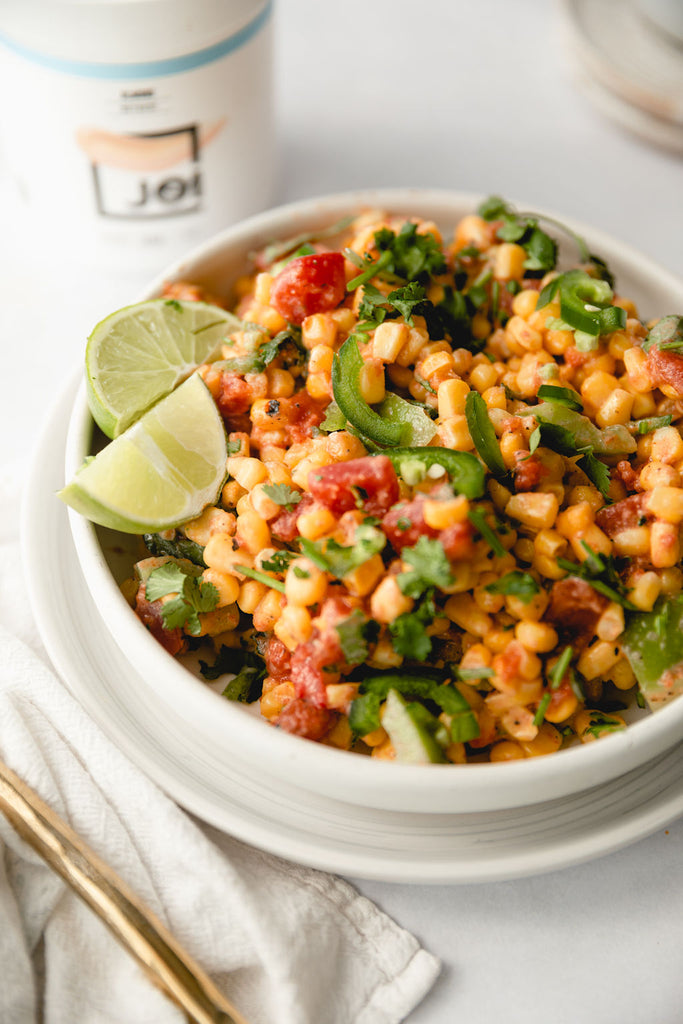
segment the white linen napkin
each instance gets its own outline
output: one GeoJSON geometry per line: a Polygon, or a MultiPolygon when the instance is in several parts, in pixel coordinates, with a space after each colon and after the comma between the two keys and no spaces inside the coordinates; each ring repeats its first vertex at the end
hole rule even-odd
{"type": "MultiPolygon", "coordinates": [[[[341,879],[292,864],[252,848],[196,821],[180,809],[118,751],[77,703],[51,669],[32,620],[22,576],[18,539],[17,473],[5,465],[0,472],[0,757],[80,834],[158,916],[252,1024],[391,1024],[402,1020],[430,989],[440,965],[415,939],[341,879]]],[[[185,1017],[153,985],[99,919],[42,861],[0,815],[0,1024],[179,1024],[185,1017]]]]}

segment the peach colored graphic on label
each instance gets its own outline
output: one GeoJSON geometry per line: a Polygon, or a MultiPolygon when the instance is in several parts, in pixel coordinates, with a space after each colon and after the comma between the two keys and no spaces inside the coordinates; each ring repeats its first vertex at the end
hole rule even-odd
{"type": "MultiPolygon", "coordinates": [[[[161,171],[193,157],[190,133],[184,132],[156,137],[117,134],[103,129],[84,127],[79,129],[76,134],[77,143],[93,163],[129,170],[144,172],[161,171]]],[[[198,144],[200,148],[206,146],[220,133],[226,122],[225,117],[198,127],[198,144]]]]}

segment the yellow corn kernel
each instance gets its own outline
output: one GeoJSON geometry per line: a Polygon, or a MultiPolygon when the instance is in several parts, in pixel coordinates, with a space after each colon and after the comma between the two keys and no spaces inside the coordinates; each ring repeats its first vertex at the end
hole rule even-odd
{"type": "Polygon", "coordinates": [[[517,464],[516,453],[528,451],[527,441],[524,435],[521,431],[507,431],[502,436],[500,440],[500,451],[507,468],[512,468],[517,464]]]}
{"type": "Polygon", "coordinates": [[[501,740],[493,745],[490,752],[490,761],[494,763],[515,760],[520,760],[525,758],[525,752],[522,746],[519,742],[512,740],[501,740]]]}
{"type": "Polygon", "coordinates": [[[552,529],[558,514],[559,506],[557,497],[553,493],[531,492],[522,492],[512,496],[505,507],[506,515],[535,530],[552,529]]]}
{"type": "Polygon", "coordinates": [[[605,504],[604,499],[600,493],[595,487],[588,485],[577,485],[572,488],[568,497],[569,505],[572,506],[587,502],[595,512],[605,504]]]}
{"type": "Polygon", "coordinates": [[[331,373],[332,365],[334,357],[334,350],[327,345],[318,344],[311,349],[309,359],[309,373],[321,373],[327,375],[331,373]]]}
{"type": "MultiPolygon", "coordinates": [[[[577,715],[574,721],[574,728],[582,743],[586,743],[601,739],[610,734],[608,731],[603,731],[591,732],[591,726],[593,723],[593,715],[596,713],[589,710],[582,710],[577,715]]],[[[608,717],[610,722],[616,726],[620,725],[625,728],[625,723],[623,717],[610,711],[608,717]]]]}
{"type": "Polygon", "coordinates": [[[295,689],[293,684],[289,681],[284,681],[273,687],[263,694],[260,701],[260,710],[262,717],[271,720],[277,718],[286,705],[290,703],[295,696],[295,689]]]}
{"type": "Polygon", "coordinates": [[[469,375],[469,383],[471,387],[482,393],[495,386],[498,382],[498,373],[494,365],[489,362],[481,363],[473,367],[469,375]]]}
{"type": "Polygon", "coordinates": [[[520,537],[512,548],[513,552],[518,560],[529,564],[532,562],[535,552],[534,544],[532,539],[527,537],[520,537]]]}
{"type": "Polygon", "coordinates": [[[462,218],[457,225],[454,237],[454,247],[456,251],[472,246],[482,250],[488,249],[491,244],[491,230],[489,225],[481,216],[474,214],[469,214],[462,218]]]}
{"type": "Polygon", "coordinates": [[[292,482],[289,470],[280,457],[277,459],[273,458],[276,452],[284,457],[284,450],[269,448],[267,451],[267,457],[264,457],[264,449],[261,450],[262,459],[268,471],[268,482],[272,484],[285,484],[290,486],[292,482]]]}
{"type": "Polygon", "coordinates": [[[677,567],[668,567],[661,570],[658,574],[661,582],[661,589],[662,593],[668,596],[677,596],[683,589],[683,572],[677,567]]]}
{"type": "Polygon", "coordinates": [[[370,601],[370,608],[372,616],[376,621],[388,624],[392,622],[400,615],[410,612],[414,605],[414,601],[402,593],[394,576],[386,576],[380,582],[373,592],[370,601]]]}
{"type": "Polygon", "coordinates": [[[288,566],[285,581],[285,594],[290,605],[305,607],[321,603],[327,592],[328,584],[326,574],[306,558],[301,557],[293,560],[288,566]]]}
{"type": "Polygon", "coordinates": [[[595,553],[607,556],[611,554],[613,549],[613,544],[610,538],[594,523],[580,533],[569,538],[571,546],[578,560],[582,562],[589,556],[585,546],[586,545],[595,553]]]}
{"type": "Polygon", "coordinates": [[[354,683],[336,683],[326,685],[326,694],[327,706],[329,709],[342,711],[346,713],[350,704],[357,697],[360,684],[354,683]]]}
{"type": "Polygon", "coordinates": [[[539,293],[534,289],[523,289],[514,296],[512,303],[512,312],[516,315],[525,318],[531,315],[536,309],[539,293]]]}
{"type": "Polygon", "coordinates": [[[401,350],[409,337],[409,328],[405,323],[394,321],[384,321],[375,330],[371,345],[372,355],[383,362],[391,363],[395,362],[401,350]]]}
{"type": "Polygon", "coordinates": [[[216,607],[222,607],[233,604],[237,601],[240,590],[240,584],[234,575],[224,573],[212,568],[206,568],[202,574],[202,581],[210,583],[215,587],[218,592],[218,602],[216,607]]]}
{"type": "Polygon", "coordinates": [[[534,739],[528,740],[519,740],[521,746],[526,756],[529,757],[544,756],[556,752],[562,744],[562,735],[549,721],[545,721],[539,726],[537,735],[534,739]]]}
{"type": "Polygon", "coordinates": [[[351,460],[365,456],[367,452],[361,441],[355,436],[344,430],[332,432],[327,438],[325,444],[326,449],[334,462],[342,462],[351,460]]]}
{"type": "Polygon", "coordinates": [[[650,549],[650,526],[640,526],[627,528],[621,531],[612,538],[613,545],[615,554],[632,557],[649,555],[650,549]]]}
{"type": "Polygon", "coordinates": [[[574,343],[574,335],[572,331],[549,329],[546,334],[546,349],[554,355],[563,355],[574,343]]]}
{"type": "Polygon", "coordinates": [[[654,386],[647,369],[647,355],[640,347],[635,346],[624,351],[623,356],[624,364],[630,387],[635,393],[642,393],[651,391],[654,386]]]}
{"type": "Polygon", "coordinates": [[[619,604],[615,602],[611,602],[603,612],[600,617],[595,629],[596,636],[601,640],[612,642],[616,640],[624,630],[625,624],[623,607],[619,604]]]}
{"type": "Polygon", "coordinates": [[[617,387],[612,392],[599,407],[595,416],[596,423],[602,428],[617,424],[626,424],[631,417],[634,399],[634,394],[617,387]]]}
{"type": "Polygon", "coordinates": [[[268,632],[272,630],[282,613],[285,603],[285,596],[278,591],[270,589],[263,597],[254,610],[252,614],[254,629],[260,632],[268,632]]]}
{"type": "Polygon", "coordinates": [[[548,556],[536,553],[532,565],[534,569],[542,576],[549,579],[559,579],[566,575],[566,572],[560,568],[556,560],[548,556]]]}
{"type": "Polygon", "coordinates": [[[567,547],[567,540],[556,530],[543,529],[539,531],[534,538],[534,543],[535,551],[540,555],[555,559],[563,554],[567,547]]]}
{"type": "Polygon", "coordinates": [[[679,529],[678,525],[657,520],[651,525],[650,542],[650,559],[654,568],[667,568],[675,566],[680,559],[680,552],[679,529]]]}
{"type": "Polygon", "coordinates": [[[622,657],[615,665],[610,672],[609,678],[618,689],[623,691],[631,689],[635,685],[636,681],[633,671],[627,658],[622,657]]]}
{"type": "Polygon", "coordinates": [[[367,662],[370,666],[381,670],[400,667],[403,662],[403,656],[395,651],[390,638],[384,637],[379,640],[367,662]]]}
{"type": "Polygon", "coordinates": [[[529,324],[526,320],[519,316],[513,315],[507,323],[505,327],[506,338],[520,354],[525,351],[528,352],[537,352],[542,348],[543,342],[543,338],[541,333],[529,324]]]}
{"type": "Polygon", "coordinates": [[[683,439],[678,429],[672,425],[656,429],[652,434],[651,458],[656,461],[671,465],[683,459],[683,439]]]}
{"type": "Polygon", "coordinates": [[[216,507],[210,506],[198,517],[185,524],[183,531],[187,538],[204,547],[214,534],[221,533],[228,535],[234,534],[236,521],[234,515],[216,507]]]}
{"type": "Polygon", "coordinates": [[[359,382],[358,386],[361,397],[369,404],[375,404],[381,402],[384,398],[386,393],[385,388],[385,378],[383,364],[378,359],[369,359],[364,362],[359,374],[359,382]]]}
{"type": "Polygon", "coordinates": [[[270,530],[264,519],[254,511],[245,511],[237,517],[236,538],[240,547],[244,548],[254,555],[264,548],[269,546],[271,541],[270,530]]]}
{"type": "Polygon", "coordinates": [[[545,623],[521,620],[515,627],[515,637],[526,649],[535,653],[547,653],[554,649],[558,642],[558,634],[553,627],[545,623]]]}
{"type": "Polygon", "coordinates": [[[305,607],[287,604],[284,608],[273,629],[275,634],[291,652],[299,645],[307,642],[311,637],[313,628],[310,614],[305,607]]]}
{"type": "Polygon", "coordinates": [[[316,450],[310,455],[300,461],[292,470],[292,480],[295,485],[303,490],[309,490],[309,474],[314,470],[330,464],[333,460],[325,448],[323,440],[323,447],[316,450]]]}
{"type": "Polygon", "coordinates": [[[323,345],[332,349],[336,341],[338,325],[334,318],[328,313],[316,313],[305,318],[301,324],[302,336],[302,342],[305,348],[310,350],[319,345],[323,345]]]}
{"type": "MultiPolygon", "coordinates": [[[[252,508],[265,522],[273,519],[281,513],[282,507],[275,502],[269,497],[264,488],[269,485],[260,483],[250,493],[249,498],[252,508]]],[[[242,506],[238,504],[237,510],[241,514],[242,510],[242,506]]]]}
{"type": "Polygon", "coordinates": [[[464,414],[466,398],[470,390],[469,384],[458,378],[452,378],[442,382],[438,388],[438,409],[439,417],[443,421],[455,416],[464,414]]]}
{"type": "Polygon", "coordinates": [[[441,446],[462,451],[470,451],[475,447],[469,431],[465,414],[459,414],[448,418],[439,424],[434,442],[441,446]]]}
{"type": "Polygon", "coordinates": [[[454,622],[462,629],[476,636],[485,637],[491,631],[493,624],[491,617],[479,608],[470,594],[462,592],[451,596],[446,603],[444,610],[449,619],[454,622]]]}
{"type": "Polygon", "coordinates": [[[416,367],[416,373],[421,377],[431,383],[433,378],[437,378],[439,382],[448,377],[453,372],[454,360],[451,352],[442,350],[438,351],[434,351],[431,345],[427,345],[422,351],[421,358],[416,367]]]}
{"type": "Polygon", "coordinates": [[[557,518],[556,529],[561,535],[569,539],[575,534],[583,531],[589,527],[594,523],[594,512],[590,505],[586,500],[568,508],[559,514],[557,518]]]}
{"type": "Polygon", "coordinates": [[[605,675],[614,666],[621,656],[620,649],[612,642],[598,640],[582,652],[577,664],[578,671],[588,680],[605,675]]]}
{"type": "Polygon", "coordinates": [[[646,464],[639,473],[639,483],[642,489],[646,491],[651,491],[658,487],[673,488],[680,486],[681,478],[679,473],[673,466],[660,462],[653,461],[646,464]]]}
{"type": "Polygon", "coordinates": [[[247,491],[251,490],[257,484],[267,480],[268,472],[264,464],[257,458],[237,456],[229,456],[227,463],[228,474],[234,479],[247,491]]]}
{"type": "Polygon", "coordinates": [[[527,353],[522,359],[515,376],[513,389],[525,397],[531,398],[535,396],[540,382],[538,372],[540,366],[551,360],[550,356],[544,353],[527,353]]]}
{"type": "Polygon", "coordinates": [[[513,279],[520,280],[524,275],[524,265],[527,255],[523,247],[514,243],[505,242],[497,247],[494,259],[493,268],[494,277],[501,279],[513,279]]]}
{"type": "Polygon", "coordinates": [[[290,372],[286,369],[274,368],[269,366],[266,371],[266,375],[268,380],[268,397],[278,399],[291,397],[295,389],[295,383],[294,378],[290,372]]]}
{"type": "MultiPolygon", "coordinates": [[[[491,651],[482,643],[473,643],[463,655],[461,659],[460,666],[464,669],[471,669],[486,668],[490,667],[492,659],[491,651]]],[[[466,684],[458,684],[458,690],[463,686],[466,684]]],[[[476,691],[472,691],[472,696],[476,695],[476,691]]]]}
{"type": "Polygon", "coordinates": [[[409,328],[408,337],[401,350],[395,360],[398,365],[406,367],[415,363],[421,351],[429,342],[429,336],[426,330],[417,327],[409,328]]]}
{"type": "Polygon", "coordinates": [[[246,579],[240,587],[237,602],[238,606],[243,613],[248,614],[252,614],[260,602],[270,590],[264,583],[259,581],[250,579],[246,579]]]}
{"type": "Polygon", "coordinates": [[[467,519],[469,508],[469,500],[463,495],[459,495],[453,498],[441,501],[428,499],[423,504],[423,516],[427,525],[436,530],[442,530],[457,523],[462,523],[467,519]]]}
{"type": "Polygon", "coordinates": [[[309,373],[306,379],[306,389],[312,398],[318,400],[322,400],[332,397],[332,388],[330,375],[323,373],[309,373]]]}
{"type": "Polygon", "coordinates": [[[633,419],[637,419],[654,416],[656,413],[656,404],[654,396],[651,391],[647,393],[639,393],[634,395],[634,402],[632,412],[633,419]]]}
{"type": "Polygon", "coordinates": [[[494,409],[506,410],[507,406],[507,400],[504,388],[500,386],[492,386],[482,391],[482,396],[489,410],[494,409]]]}
{"type": "Polygon", "coordinates": [[[366,746],[374,748],[388,741],[388,735],[382,726],[363,736],[362,739],[366,746]]]}
{"type": "Polygon", "coordinates": [[[384,573],[384,564],[380,555],[376,554],[343,578],[344,583],[350,592],[359,596],[365,596],[373,590],[384,573]]]}
{"type": "Polygon", "coordinates": [[[598,370],[591,373],[585,379],[581,385],[580,392],[583,400],[596,408],[601,407],[618,385],[617,379],[613,375],[602,371],[598,370]]]}
{"type": "Polygon", "coordinates": [[[628,595],[629,600],[641,611],[651,611],[662,589],[662,582],[659,575],[653,571],[639,573],[635,578],[630,581],[630,587],[628,595]]]}
{"type": "Polygon", "coordinates": [[[235,549],[233,538],[225,533],[216,533],[211,536],[204,547],[203,557],[207,566],[218,571],[234,575],[239,579],[244,577],[234,569],[235,564],[242,564],[250,568],[253,561],[252,557],[247,551],[239,551],[235,549]]]}
{"type": "Polygon", "coordinates": [[[550,705],[546,711],[545,716],[546,720],[551,723],[560,723],[566,721],[570,716],[574,714],[578,706],[578,698],[572,689],[568,689],[561,692],[550,705]]]}
{"type": "Polygon", "coordinates": [[[324,506],[314,505],[300,514],[297,519],[297,528],[301,536],[309,540],[316,540],[329,533],[335,528],[337,521],[332,512],[324,506]]]}
{"type": "Polygon", "coordinates": [[[396,759],[396,752],[392,743],[387,735],[387,739],[371,748],[371,757],[382,760],[387,760],[391,761],[396,759]]]}

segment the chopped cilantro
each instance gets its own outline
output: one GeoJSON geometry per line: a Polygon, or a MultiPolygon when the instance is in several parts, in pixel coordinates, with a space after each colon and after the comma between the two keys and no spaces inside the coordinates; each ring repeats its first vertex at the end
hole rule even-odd
{"type": "Polygon", "coordinates": [[[262,561],[261,565],[262,569],[270,572],[285,573],[291,560],[296,557],[295,553],[286,550],[276,551],[269,559],[262,561]]]}
{"type": "Polygon", "coordinates": [[[204,568],[206,567],[203,557],[203,547],[195,542],[181,535],[176,536],[172,541],[164,538],[158,533],[143,534],[143,542],[153,556],[170,556],[174,558],[187,559],[196,565],[204,568]]]}
{"type": "Polygon", "coordinates": [[[340,579],[345,576],[383,550],[387,540],[384,533],[372,526],[361,524],[356,531],[353,545],[343,546],[332,538],[316,541],[300,538],[301,551],[319,568],[340,579]]]}
{"type": "Polygon", "coordinates": [[[293,573],[296,578],[305,579],[310,579],[310,572],[304,569],[300,566],[293,566],[293,573]]]}
{"type": "Polygon", "coordinates": [[[285,367],[302,364],[307,354],[301,343],[301,329],[291,325],[271,339],[261,344],[251,354],[221,361],[217,365],[229,371],[240,374],[253,373],[261,373],[274,361],[277,356],[282,354],[285,367]]]}
{"type": "Polygon", "coordinates": [[[439,242],[432,234],[418,232],[417,225],[411,222],[405,222],[397,234],[385,227],[374,234],[374,241],[381,258],[383,254],[388,254],[390,258],[385,265],[386,270],[407,281],[426,281],[434,275],[442,273],[446,268],[445,260],[439,242]]]}
{"type": "Polygon", "coordinates": [[[542,697],[533,720],[533,724],[538,727],[544,722],[545,715],[551,700],[552,696],[550,692],[546,692],[542,697]]]}
{"type": "Polygon", "coordinates": [[[402,552],[402,560],[411,567],[410,570],[400,573],[397,577],[398,586],[406,596],[417,598],[433,587],[444,589],[454,583],[450,564],[442,546],[437,540],[422,535],[413,548],[404,548],[402,552]]]}
{"type": "Polygon", "coordinates": [[[228,699],[248,703],[252,703],[261,696],[262,683],[266,673],[266,667],[262,659],[252,652],[231,648],[223,644],[212,666],[200,659],[199,665],[202,675],[209,681],[216,680],[223,674],[236,673],[234,678],[228,682],[222,694],[228,699]]]}
{"type": "Polygon", "coordinates": [[[517,570],[513,570],[502,577],[498,580],[486,585],[485,589],[491,593],[515,596],[519,598],[523,603],[527,604],[542,590],[531,574],[517,570]]]}
{"type": "Polygon", "coordinates": [[[392,637],[392,645],[397,654],[419,661],[426,661],[432,649],[432,641],[426,630],[426,626],[434,620],[436,610],[432,596],[429,592],[420,604],[414,611],[400,615],[389,625],[389,630],[392,637]]]}
{"type": "Polygon", "coordinates": [[[376,629],[376,624],[367,619],[363,612],[359,609],[355,609],[347,618],[337,622],[335,627],[344,659],[347,665],[355,665],[363,663],[368,657],[368,640],[370,636],[376,629]]]}
{"type": "Polygon", "coordinates": [[[292,511],[294,505],[298,504],[301,500],[301,494],[297,491],[285,484],[265,484],[262,491],[277,505],[284,506],[287,511],[292,511]]]}
{"type": "Polygon", "coordinates": [[[200,581],[196,575],[190,575],[176,562],[167,562],[151,572],[146,583],[145,596],[149,602],[158,600],[171,594],[176,595],[161,605],[162,620],[164,629],[184,628],[189,634],[195,636],[201,633],[199,614],[211,611],[216,607],[219,599],[218,591],[213,584],[200,581]]]}
{"type": "Polygon", "coordinates": [[[562,682],[569,666],[573,655],[573,648],[570,646],[566,646],[562,653],[548,674],[549,681],[553,690],[558,689],[562,682]]]}
{"type": "Polygon", "coordinates": [[[285,583],[274,578],[265,573],[240,564],[235,564],[234,569],[241,574],[264,584],[270,588],[275,589],[283,593],[285,592],[285,583]]]}
{"type": "Polygon", "coordinates": [[[634,421],[632,427],[636,430],[638,434],[646,434],[671,424],[673,418],[671,414],[662,416],[646,418],[634,421]]]}
{"type": "Polygon", "coordinates": [[[592,710],[590,713],[590,723],[585,732],[597,738],[603,734],[623,730],[625,727],[624,722],[599,710],[592,710]]]}
{"type": "Polygon", "coordinates": [[[227,455],[235,455],[242,450],[242,442],[237,440],[227,441],[227,455]]]}
{"type": "Polygon", "coordinates": [[[588,555],[583,563],[579,564],[563,558],[557,558],[557,565],[569,574],[585,580],[597,591],[607,597],[611,601],[621,604],[624,608],[630,611],[638,610],[626,597],[626,589],[619,575],[614,556],[605,556],[597,554],[585,541],[580,541],[588,555]]]}
{"type": "Polygon", "coordinates": [[[497,557],[504,557],[507,553],[494,529],[487,522],[483,510],[479,508],[470,508],[468,515],[469,520],[481,536],[489,545],[497,557]]]}

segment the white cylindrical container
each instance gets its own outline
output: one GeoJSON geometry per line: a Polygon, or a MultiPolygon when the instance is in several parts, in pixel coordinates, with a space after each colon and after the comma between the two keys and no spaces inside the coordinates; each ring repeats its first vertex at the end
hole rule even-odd
{"type": "Polygon", "coordinates": [[[219,229],[270,205],[273,200],[275,153],[272,107],[272,0],[4,0],[0,7],[0,145],[6,170],[17,187],[35,244],[95,266],[153,271],[219,229]]]}

